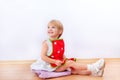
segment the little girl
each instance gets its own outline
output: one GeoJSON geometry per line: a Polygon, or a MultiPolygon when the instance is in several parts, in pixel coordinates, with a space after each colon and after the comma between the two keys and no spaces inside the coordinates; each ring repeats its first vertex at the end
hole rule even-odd
{"type": "Polygon", "coordinates": [[[42,70],[56,72],[61,72],[66,70],[70,70],[72,74],[87,75],[97,76],[101,76],[103,75],[104,65],[104,59],[101,59],[96,62],[92,64],[82,65],[78,63],[77,63],[75,58],[71,58],[69,59],[65,57],[64,52],[65,48],[64,41],[62,38],[60,38],[63,32],[63,26],[61,22],[57,20],[51,20],[48,24],[47,33],[49,37],[49,39],[44,41],[43,40],[41,54],[41,58],[36,61],[36,62],[31,65],[31,68],[35,70],[42,70]]]}

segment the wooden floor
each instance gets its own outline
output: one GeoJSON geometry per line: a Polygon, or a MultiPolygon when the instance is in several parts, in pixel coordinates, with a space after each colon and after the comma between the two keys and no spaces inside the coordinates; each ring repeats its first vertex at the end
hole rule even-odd
{"type": "MultiPolygon", "coordinates": [[[[31,72],[30,68],[30,64],[34,62],[33,60],[31,61],[0,61],[0,80],[43,80],[41,79],[31,72]]],[[[120,58],[112,58],[110,59],[105,59],[106,64],[104,73],[103,77],[96,77],[90,76],[74,75],[66,76],[57,78],[49,79],[45,79],[48,80],[120,80],[120,58]]],[[[98,59],[81,59],[77,61],[80,63],[85,64],[94,62],[98,59]]]]}

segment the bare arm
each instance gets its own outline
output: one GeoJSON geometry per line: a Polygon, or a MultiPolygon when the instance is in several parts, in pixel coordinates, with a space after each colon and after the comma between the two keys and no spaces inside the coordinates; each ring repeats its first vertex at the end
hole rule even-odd
{"type": "Polygon", "coordinates": [[[47,43],[45,40],[42,45],[41,57],[42,59],[43,60],[49,63],[52,63],[57,65],[61,65],[62,62],[61,61],[49,58],[47,55],[48,48],[47,43]]]}
{"type": "Polygon", "coordinates": [[[66,56],[64,54],[63,58],[66,59],[66,56]]]}
{"type": "Polygon", "coordinates": [[[49,63],[55,63],[55,60],[48,57],[47,54],[48,49],[47,42],[45,40],[42,45],[41,57],[42,59],[43,60],[49,63]]]}

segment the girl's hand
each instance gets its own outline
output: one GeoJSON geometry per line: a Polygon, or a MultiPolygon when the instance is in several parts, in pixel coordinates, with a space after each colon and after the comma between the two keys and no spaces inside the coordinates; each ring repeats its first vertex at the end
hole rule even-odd
{"type": "Polygon", "coordinates": [[[61,66],[62,62],[63,61],[57,60],[56,59],[55,63],[57,66],[61,66]]]}

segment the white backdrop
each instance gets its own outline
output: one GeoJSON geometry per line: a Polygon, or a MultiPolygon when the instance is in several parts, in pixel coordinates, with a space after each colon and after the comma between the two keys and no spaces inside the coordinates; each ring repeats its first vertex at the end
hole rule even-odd
{"type": "Polygon", "coordinates": [[[120,58],[120,4],[119,6],[120,2],[119,0],[0,0],[0,60],[26,60],[37,59],[40,55],[42,41],[47,38],[46,30],[47,26],[47,23],[52,19],[56,19],[60,20],[63,24],[64,26],[64,30],[63,37],[66,43],[66,53],[65,53],[68,57],[87,58],[98,58],[102,57],[107,58],[120,58]]]}

